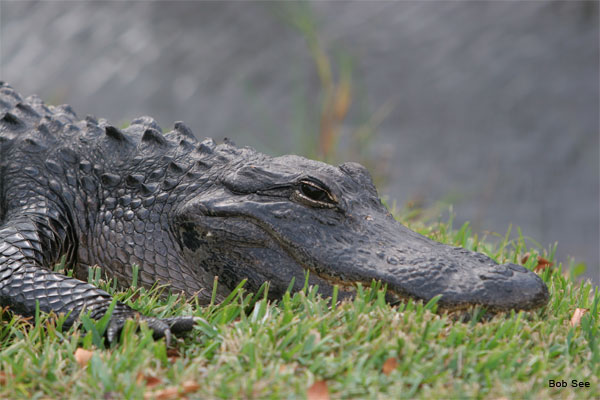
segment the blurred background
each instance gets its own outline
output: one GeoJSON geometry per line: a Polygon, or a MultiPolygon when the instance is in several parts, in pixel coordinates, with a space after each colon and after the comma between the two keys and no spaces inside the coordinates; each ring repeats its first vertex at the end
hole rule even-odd
{"type": "Polygon", "coordinates": [[[0,76],[25,96],[36,93],[51,104],[70,103],[81,118],[90,113],[121,125],[140,115],[152,115],[166,131],[178,120],[186,121],[198,137],[227,138],[275,156],[291,152],[336,163],[358,161],[369,167],[387,204],[416,219],[446,218],[451,206],[456,227],[468,220],[477,234],[515,232],[517,226],[544,249],[558,241],[557,259],[587,264],[585,275],[599,284],[599,35],[597,2],[520,2],[414,1],[341,2],[319,1],[287,2],[222,2],[166,1],[140,2],[9,1],[0,1],[0,76]]]}

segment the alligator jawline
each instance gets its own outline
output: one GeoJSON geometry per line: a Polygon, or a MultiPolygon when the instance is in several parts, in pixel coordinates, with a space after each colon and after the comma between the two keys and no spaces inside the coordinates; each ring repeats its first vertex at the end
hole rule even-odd
{"type": "MultiPolygon", "coordinates": [[[[356,285],[360,284],[368,288],[371,284],[364,281],[357,281],[351,282],[343,281],[338,278],[333,277],[323,273],[318,273],[303,265],[303,268],[313,273],[323,280],[333,286],[337,286],[345,292],[356,293],[356,285]]],[[[438,304],[438,310],[450,313],[459,313],[466,312],[476,307],[481,307],[485,309],[485,312],[495,314],[500,312],[504,312],[504,310],[496,309],[473,303],[474,304],[438,304]]],[[[385,293],[386,297],[392,297],[393,301],[386,300],[393,306],[403,302],[411,301],[409,300],[428,302],[424,299],[419,299],[409,296],[400,294],[387,287],[385,293]]]]}

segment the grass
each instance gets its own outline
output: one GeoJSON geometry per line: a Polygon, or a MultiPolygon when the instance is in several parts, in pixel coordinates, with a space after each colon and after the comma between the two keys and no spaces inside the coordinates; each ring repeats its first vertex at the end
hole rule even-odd
{"type": "MultiPolygon", "coordinates": [[[[512,398],[593,398],[599,394],[600,366],[598,307],[600,295],[589,283],[578,283],[559,266],[552,273],[547,269],[542,275],[552,293],[547,306],[537,311],[500,314],[490,317],[477,307],[466,314],[449,314],[437,311],[435,300],[427,304],[412,301],[393,307],[385,303],[383,289],[376,284],[368,288],[359,287],[357,297],[351,302],[332,302],[321,298],[311,286],[298,293],[286,293],[280,301],[270,302],[264,297],[267,288],[257,295],[245,292],[241,284],[222,304],[200,307],[192,300],[177,295],[159,296],[164,288],[115,290],[111,282],[101,281],[97,273],[90,273],[90,279],[144,314],[160,317],[192,314],[201,318],[193,333],[179,339],[167,350],[164,340],[153,340],[151,332],[143,326],[137,333],[134,321],[127,324],[118,344],[106,348],[101,336],[102,322],[85,321],[79,328],[63,333],[60,328],[63,320],[40,315],[30,322],[3,311],[0,329],[0,398],[176,398],[183,395],[192,398],[317,398],[314,391],[306,390],[319,381],[332,398],[512,398]],[[591,388],[550,388],[548,380],[565,381],[569,386],[573,379],[589,383],[591,388]],[[571,316],[577,308],[589,309],[577,326],[570,326],[571,316]],[[81,348],[91,350],[89,361],[79,360],[76,351],[81,348]]],[[[492,245],[472,234],[467,224],[453,230],[451,221],[431,223],[410,222],[412,228],[435,239],[486,253],[498,261],[518,261],[523,253],[539,254],[552,260],[553,249],[526,248],[522,235],[516,240],[503,239],[498,245],[492,245]]],[[[532,268],[536,258],[530,256],[525,266],[532,268]]]]}

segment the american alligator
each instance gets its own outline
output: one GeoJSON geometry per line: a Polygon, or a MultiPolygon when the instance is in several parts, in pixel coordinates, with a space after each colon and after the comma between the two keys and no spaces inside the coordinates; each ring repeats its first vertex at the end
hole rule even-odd
{"type": "MultiPolygon", "coordinates": [[[[270,281],[270,297],[282,296],[294,277],[296,291],[303,286],[305,271],[309,271],[309,282],[327,297],[338,284],[344,296],[351,295],[353,285],[378,280],[386,284],[390,302],[410,298],[427,301],[440,294],[439,307],[455,310],[478,304],[490,310],[532,309],[546,304],[549,290],[536,274],[517,264],[499,264],[482,254],[438,243],[412,231],[396,221],[381,202],[367,170],[359,164],[350,162],[335,166],[293,155],[272,158],[247,147],[238,148],[228,141],[217,145],[211,138],[199,142],[185,125],[178,121],[166,135],[151,117],[139,117],[123,130],[90,116],[80,121],[69,106],[47,106],[36,95],[24,99],[6,83],[0,83],[0,304],[25,317],[33,315],[38,302],[40,311],[70,314],[64,326],[72,325],[84,310],[97,319],[104,315],[112,299],[108,293],[84,281],[89,267],[100,264],[107,275],[125,286],[132,281],[132,263],[139,266],[139,282],[147,287],[159,282],[206,302],[210,300],[214,277],[218,276],[218,298],[226,296],[242,279],[247,279],[247,289],[256,290],[265,282],[270,281]],[[51,271],[63,256],[74,269],[74,278],[51,271]]],[[[156,319],[142,316],[158,336],[190,330],[194,322],[193,318],[156,319]]],[[[124,303],[116,303],[107,334],[112,341],[127,318],[141,316],[124,303]]]]}

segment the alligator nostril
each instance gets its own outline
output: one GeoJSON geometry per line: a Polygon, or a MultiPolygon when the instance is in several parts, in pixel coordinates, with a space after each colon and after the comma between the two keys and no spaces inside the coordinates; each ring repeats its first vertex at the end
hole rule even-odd
{"type": "Polygon", "coordinates": [[[505,280],[512,277],[514,275],[511,270],[502,265],[495,265],[487,269],[484,274],[479,274],[479,276],[482,280],[495,279],[501,279],[505,280]]]}
{"type": "Polygon", "coordinates": [[[392,265],[397,265],[398,263],[398,259],[396,257],[392,256],[390,256],[389,258],[388,256],[387,262],[392,265]]]}
{"type": "Polygon", "coordinates": [[[519,273],[526,273],[531,272],[524,267],[520,265],[509,263],[507,264],[503,264],[507,269],[509,271],[511,270],[516,272],[519,273]]]}
{"type": "Polygon", "coordinates": [[[489,272],[495,274],[500,275],[506,278],[508,278],[512,277],[514,273],[513,272],[509,267],[508,269],[506,264],[501,264],[503,265],[494,265],[490,268],[489,272]]]}

